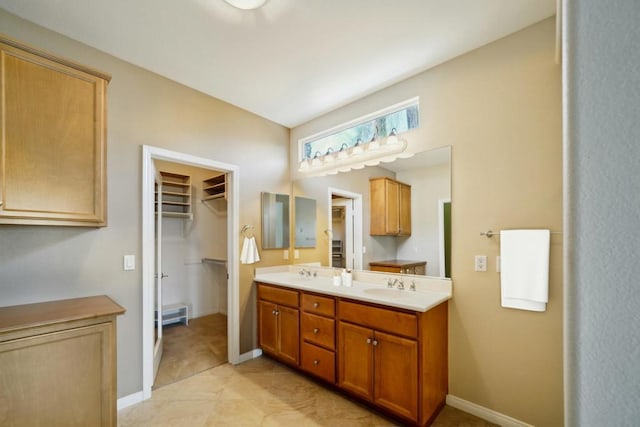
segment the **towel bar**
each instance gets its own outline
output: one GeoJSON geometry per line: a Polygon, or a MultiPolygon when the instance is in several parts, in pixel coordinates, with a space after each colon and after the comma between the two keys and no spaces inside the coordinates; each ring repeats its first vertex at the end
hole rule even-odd
{"type": "MultiPolygon", "coordinates": [[[[491,230],[487,230],[489,231],[479,233],[481,236],[485,236],[489,238],[490,238],[496,235],[500,236],[500,231],[495,232],[491,230]]],[[[562,232],[556,231],[550,231],[550,234],[562,234],[562,232]]]]}

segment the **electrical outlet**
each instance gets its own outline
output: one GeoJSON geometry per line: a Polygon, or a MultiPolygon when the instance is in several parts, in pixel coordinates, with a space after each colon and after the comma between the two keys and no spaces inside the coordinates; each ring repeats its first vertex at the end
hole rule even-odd
{"type": "Polygon", "coordinates": [[[289,252],[286,248],[283,252],[283,259],[288,260],[289,258],[289,252]]]}
{"type": "Polygon", "coordinates": [[[299,259],[300,257],[299,250],[295,249],[294,252],[294,259],[299,259]]]}
{"type": "Polygon", "coordinates": [[[487,271],[487,256],[483,255],[476,255],[475,258],[475,271],[478,272],[482,272],[487,271]]]}

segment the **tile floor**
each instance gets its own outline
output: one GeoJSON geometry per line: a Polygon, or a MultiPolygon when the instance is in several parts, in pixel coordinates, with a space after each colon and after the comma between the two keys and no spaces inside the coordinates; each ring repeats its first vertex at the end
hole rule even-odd
{"type": "MultiPolygon", "coordinates": [[[[261,357],[235,366],[224,364],[154,390],[152,398],[139,404],[121,410],[118,415],[119,427],[138,426],[183,426],[187,427],[216,426],[391,426],[399,425],[385,418],[302,375],[266,357],[261,357]]],[[[487,427],[495,425],[447,406],[443,410],[432,425],[439,427],[487,427]]]]}
{"type": "Polygon", "coordinates": [[[165,325],[163,329],[164,344],[163,349],[163,354],[154,386],[155,389],[189,377],[195,374],[227,362],[227,316],[223,314],[213,314],[189,320],[188,326],[180,324],[165,325]]]}

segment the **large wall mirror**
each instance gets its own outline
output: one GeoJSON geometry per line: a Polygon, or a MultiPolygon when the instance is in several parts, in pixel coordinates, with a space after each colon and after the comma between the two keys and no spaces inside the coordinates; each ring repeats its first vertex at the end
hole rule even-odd
{"type": "Polygon", "coordinates": [[[370,263],[390,260],[426,262],[426,276],[450,277],[451,185],[451,147],[444,147],[419,153],[411,157],[334,175],[304,178],[293,181],[292,196],[317,200],[317,242],[313,260],[309,259],[304,261],[317,261],[326,266],[370,270],[370,263]],[[411,204],[412,230],[410,236],[370,236],[370,201],[369,178],[386,176],[411,186],[411,204]]]}
{"type": "Polygon", "coordinates": [[[289,195],[263,192],[261,196],[262,214],[262,249],[284,249],[289,248],[290,224],[290,210],[289,195]]]}
{"type": "Polygon", "coordinates": [[[294,233],[295,248],[314,248],[316,245],[316,200],[303,197],[296,196],[294,200],[295,210],[295,235],[294,233]]]}

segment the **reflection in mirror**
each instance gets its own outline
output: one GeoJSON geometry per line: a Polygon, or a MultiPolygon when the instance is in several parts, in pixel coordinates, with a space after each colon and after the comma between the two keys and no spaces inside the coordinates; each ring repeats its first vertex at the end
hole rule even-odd
{"type": "Polygon", "coordinates": [[[362,247],[354,247],[352,252],[362,260],[354,260],[353,265],[361,265],[363,269],[374,269],[369,265],[387,261],[398,261],[403,274],[424,274],[437,277],[450,277],[448,269],[451,248],[450,237],[451,187],[450,146],[418,153],[407,159],[399,159],[395,161],[335,175],[303,178],[294,182],[292,188],[293,196],[312,198],[317,200],[317,229],[331,231],[325,239],[322,233],[314,252],[314,259],[304,258],[304,262],[320,262],[323,266],[340,265],[332,254],[332,247],[339,248],[341,243],[335,240],[343,240],[342,247],[346,250],[346,241],[355,235],[354,243],[362,247]],[[368,179],[383,176],[411,185],[411,236],[370,236],[371,211],[370,184],[368,179]],[[332,216],[332,208],[338,201],[337,189],[345,194],[362,195],[360,213],[361,219],[360,231],[357,226],[344,237],[344,231],[332,230],[336,226],[332,216]],[[415,270],[416,265],[422,266],[424,262],[424,272],[419,268],[415,270]]]}
{"type": "Polygon", "coordinates": [[[295,196],[295,248],[312,248],[316,247],[316,200],[302,197],[295,196]]]}
{"type": "Polygon", "coordinates": [[[263,192],[261,197],[262,201],[262,249],[281,249],[289,247],[289,230],[290,226],[289,219],[289,195],[263,192]]]}

